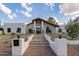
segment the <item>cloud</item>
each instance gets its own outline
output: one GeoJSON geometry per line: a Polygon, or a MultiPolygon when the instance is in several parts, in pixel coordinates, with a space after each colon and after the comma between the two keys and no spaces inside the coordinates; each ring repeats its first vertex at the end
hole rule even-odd
{"type": "Polygon", "coordinates": [[[33,16],[29,13],[25,11],[21,11],[21,13],[28,17],[29,17],[33,16]]]}
{"type": "Polygon", "coordinates": [[[24,12],[22,9],[21,13],[28,17],[29,17],[33,16],[31,15],[32,11],[32,7],[28,6],[30,5],[32,4],[30,4],[22,3],[21,6],[26,9],[25,10],[24,12]]]}
{"type": "Polygon", "coordinates": [[[74,15],[79,14],[79,4],[77,3],[64,3],[59,6],[60,10],[59,12],[64,14],[65,15],[74,15]]]}
{"type": "Polygon", "coordinates": [[[7,14],[11,14],[13,12],[11,10],[4,5],[0,3],[0,10],[7,14]]]}
{"type": "Polygon", "coordinates": [[[49,6],[51,9],[52,10],[55,5],[53,4],[55,3],[45,3],[45,5],[49,6]]]}
{"type": "Polygon", "coordinates": [[[63,25],[65,23],[58,23],[59,25],[63,25]]]}
{"type": "Polygon", "coordinates": [[[13,11],[4,5],[5,4],[0,3],[0,10],[6,14],[8,15],[9,19],[13,19],[17,17],[17,15],[16,14],[12,12],[13,11]]]}
{"type": "MultiPolygon", "coordinates": [[[[58,18],[54,16],[52,16],[56,21],[58,24],[59,25],[63,25],[64,23],[59,22],[58,18]]],[[[66,25],[66,22],[65,23],[66,25]]]]}
{"type": "Polygon", "coordinates": [[[75,15],[71,17],[73,18],[70,20],[73,20],[77,18],[78,16],[79,18],[79,15],[75,15]]]}
{"type": "Polygon", "coordinates": [[[11,19],[12,20],[18,16],[14,13],[10,15],[7,16],[11,19]]]}

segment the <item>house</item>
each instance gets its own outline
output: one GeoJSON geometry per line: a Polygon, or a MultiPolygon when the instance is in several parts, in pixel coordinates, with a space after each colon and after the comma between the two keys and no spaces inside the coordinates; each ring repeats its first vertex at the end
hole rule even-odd
{"type": "Polygon", "coordinates": [[[26,25],[23,23],[4,23],[4,34],[15,34],[19,32],[20,33],[25,34],[26,32],[26,25]]]}
{"type": "Polygon", "coordinates": [[[1,24],[1,20],[0,22],[0,34],[3,34],[3,26],[1,24]]]}
{"type": "Polygon", "coordinates": [[[56,27],[60,27],[58,25],[54,24],[51,23],[41,18],[35,18],[37,19],[33,19],[31,23],[27,24],[27,33],[37,33],[35,34],[47,33],[51,32],[52,33],[56,32],[56,27]]]}
{"type": "Polygon", "coordinates": [[[39,34],[46,33],[55,33],[56,31],[56,27],[60,27],[58,25],[50,23],[50,22],[45,20],[41,18],[35,18],[37,19],[33,19],[31,23],[27,24],[27,25],[23,23],[4,23],[4,34],[11,34],[15,33],[15,34],[19,32],[20,33],[24,34],[29,33],[39,34]]]}

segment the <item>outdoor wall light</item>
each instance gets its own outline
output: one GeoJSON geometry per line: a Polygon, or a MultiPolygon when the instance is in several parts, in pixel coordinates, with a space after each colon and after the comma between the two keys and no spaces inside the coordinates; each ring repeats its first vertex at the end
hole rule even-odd
{"type": "Polygon", "coordinates": [[[59,34],[59,39],[63,38],[62,37],[61,33],[62,35],[62,29],[60,29],[58,30],[59,34]]]}

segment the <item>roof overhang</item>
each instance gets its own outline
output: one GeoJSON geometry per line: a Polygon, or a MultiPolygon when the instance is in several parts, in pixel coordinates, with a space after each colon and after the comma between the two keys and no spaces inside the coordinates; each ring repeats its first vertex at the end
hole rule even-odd
{"type": "Polygon", "coordinates": [[[41,18],[35,18],[37,19],[33,19],[32,22],[32,23],[27,24],[27,26],[33,24],[34,22],[35,21],[39,21],[37,20],[43,21],[48,24],[56,27],[59,27],[59,25],[53,24],[41,18]]]}

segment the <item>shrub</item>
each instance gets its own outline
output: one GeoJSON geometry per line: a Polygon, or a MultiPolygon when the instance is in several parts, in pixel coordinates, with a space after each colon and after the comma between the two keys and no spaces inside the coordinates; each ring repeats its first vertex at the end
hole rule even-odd
{"type": "Polygon", "coordinates": [[[67,34],[73,39],[78,37],[79,33],[79,22],[73,22],[69,23],[66,27],[67,34]]]}

